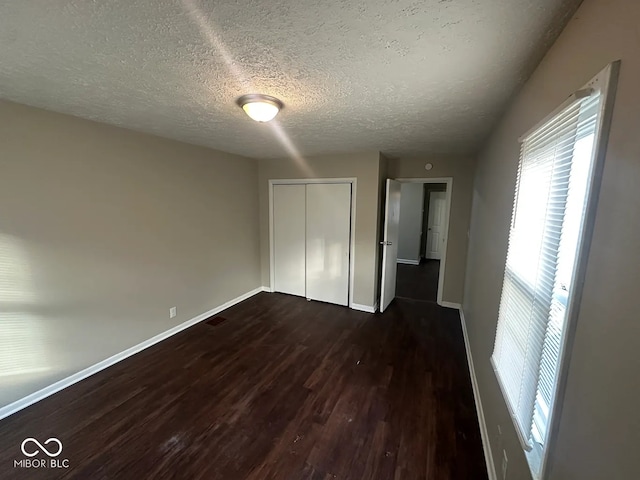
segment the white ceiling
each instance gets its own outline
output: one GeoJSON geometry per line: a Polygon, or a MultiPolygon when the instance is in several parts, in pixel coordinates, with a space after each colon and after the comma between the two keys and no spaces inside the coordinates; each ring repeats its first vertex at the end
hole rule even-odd
{"type": "Polygon", "coordinates": [[[471,153],[479,147],[515,89],[523,82],[581,0],[241,0],[230,1],[176,0],[68,1],[24,0],[0,3],[0,97],[14,101],[257,158],[286,156],[292,147],[306,155],[377,149],[391,156],[437,153],[471,153]],[[233,103],[239,95],[258,92],[276,96],[286,103],[276,125],[254,123],[233,103]]]}

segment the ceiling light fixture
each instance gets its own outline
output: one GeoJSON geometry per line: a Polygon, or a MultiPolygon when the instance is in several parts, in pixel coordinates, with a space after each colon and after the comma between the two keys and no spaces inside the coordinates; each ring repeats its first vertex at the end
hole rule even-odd
{"type": "Polygon", "coordinates": [[[258,122],[268,122],[274,118],[284,106],[280,100],[272,96],[260,94],[249,94],[241,96],[237,99],[237,103],[245,112],[250,118],[258,122]]]}

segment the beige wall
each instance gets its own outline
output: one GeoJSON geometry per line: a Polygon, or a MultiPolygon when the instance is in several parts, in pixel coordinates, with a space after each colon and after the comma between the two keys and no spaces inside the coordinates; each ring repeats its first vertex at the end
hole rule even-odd
{"type": "Polygon", "coordinates": [[[445,268],[443,294],[443,301],[461,304],[463,297],[468,239],[468,233],[470,221],[472,192],[475,163],[475,159],[471,157],[441,158],[426,157],[390,160],[389,165],[389,178],[430,178],[453,177],[453,183],[450,218],[449,235],[445,268]],[[424,167],[428,161],[434,165],[432,170],[427,171],[424,167]]]}
{"type": "Polygon", "coordinates": [[[421,256],[420,246],[422,235],[424,199],[424,184],[418,183],[403,183],[401,186],[401,195],[399,225],[398,244],[397,258],[399,259],[417,262],[421,256]]]}
{"type": "Polygon", "coordinates": [[[7,102],[0,102],[0,321],[3,333],[0,339],[0,407],[164,331],[261,285],[258,233],[257,163],[248,159],[7,102]],[[168,309],[172,306],[179,308],[177,318],[168,319],[168,309]]]}
{"type": "Polygon", "coordinates": [[[378,152],[313,157],[302,160],[284,159],[259,161],[260,229],[262,269],[262,283],[266,286],[270,285],[269,209],[268,180],[274,179],[333,178],[342,178],[357,177],[355,240],[354,260],[355,264],[354,281],[354,302],[361,305],[373,306],[376,298],[377,286],[378,259],[379,203],[380,172],[381,160],[378,152]]]}
{"type": "Polygon", "coordinates": [[[527,465],[489,362],[493,346],[519,151],[517,138],[544,117],[613,60],[623,60],[593,239],[573,350],[571,354],[566,396],[563,404],[557,446],[552,455],[550,480],[590,480],[638,478],[640,470],[640,416],[638,409],[640,394],[640,321],[638,297],[640,281],[640,119],[640,3],[623,0],[585,0],[575,16],[508,110],[480,157],[474,191],[471,237],[464,308],[477,376],[495,460],[498,467],[502,453],[499,445],[505,446],[509,460],[509,479],[530,479],[527,465]],[[497,437],[497,423],[503,426],[503,440],[497,437]]]}

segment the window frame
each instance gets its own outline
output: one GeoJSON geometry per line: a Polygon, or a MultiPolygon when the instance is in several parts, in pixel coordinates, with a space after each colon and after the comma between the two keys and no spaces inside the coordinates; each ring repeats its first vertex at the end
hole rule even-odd
{"type": "MultiPolygon", "coordinates": [[[[549,412],[546,443],[542,448],[528,448],[513,417],[514,427],[528,462],[533,478],[537,480],[547,479],[550,464],[556,446],[572,351],[583,292],[584,284],[596,217],[598,200],[602,178],[620,68],[620,60],[608,65],[590,81],[535,126],[517,140],[520,142],[552,120],[588,91],[595,89],[600,92],[601,99],[594,139],[592,163],[585,198],[585,208],[581,226],[572,278],[574,283],[568,294],[566,308],[566,318],[560,345],[555,387],[549,407],[549,412]],[[534,466],[532,462],[536,462],[538,472],[534,471],[534,466]]],[[[509,403],[496,370],[490,361],[504,400],[508,408],[509,403]]]]}

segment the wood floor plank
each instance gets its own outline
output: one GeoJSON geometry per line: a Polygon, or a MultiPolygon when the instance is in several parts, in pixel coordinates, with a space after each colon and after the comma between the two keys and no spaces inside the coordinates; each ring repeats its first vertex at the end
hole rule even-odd
{"type": "Polygon", "coordinates": [[[421,259],[420,265],[397,264],[396,289],[396,297],[435,302],[437,297],[440,260],[433,260],[421,259]]]}
{"type": "Polygon", "coordinates": [[[215,322],[202,322],[0,422],[0,478],[182,479],[315,480],[450,480],[482,480],[487,478],[458,313],[427,302],[397,299],[384,314],[369,314],[291,296],[262,293],[223,312],[215,322]],[[26,438],[59,438],[64,445],[61,457],[69,459],[69,469],[38,469],[14,468],[13,461],[21,459],[20,444],[26,438]]]}

